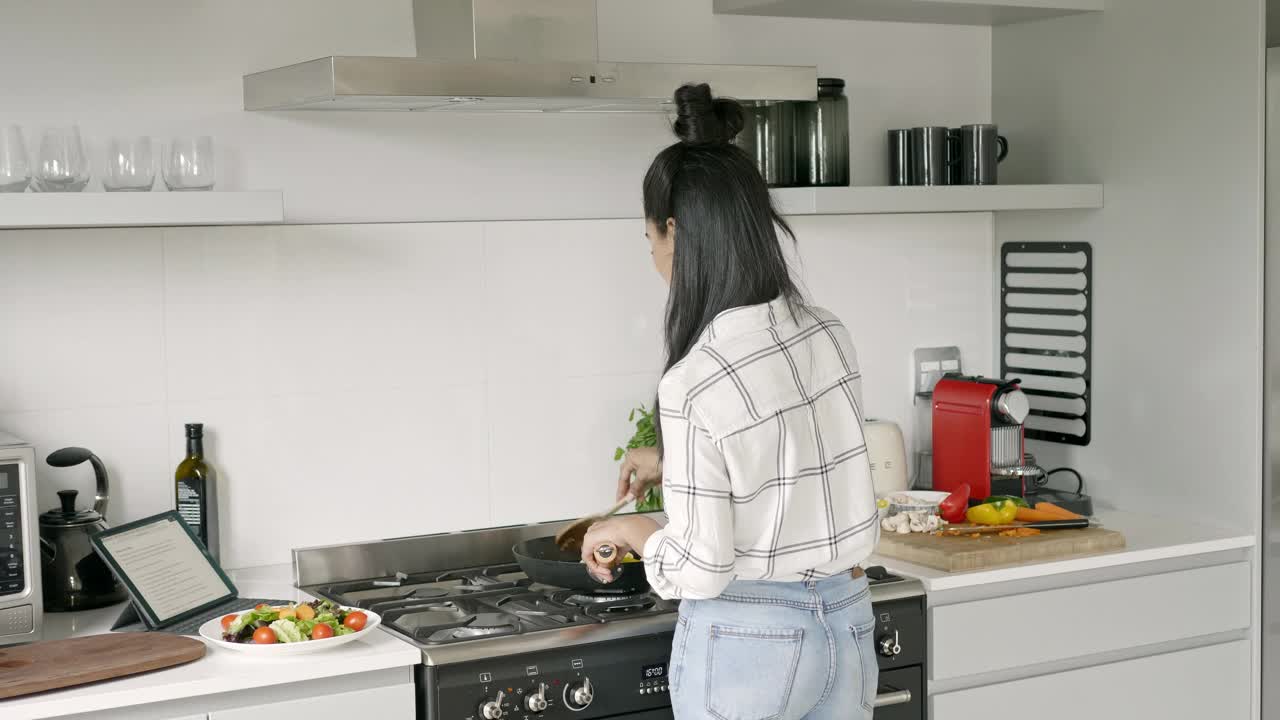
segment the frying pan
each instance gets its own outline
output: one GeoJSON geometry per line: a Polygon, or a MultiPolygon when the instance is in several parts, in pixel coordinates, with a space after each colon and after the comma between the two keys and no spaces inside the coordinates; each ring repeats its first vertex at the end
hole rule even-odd
{"type": "Polygon", "coordinates": [[[591,576],[578,553],[561,550],[557,545],[555,537],[549,536],[527,540],[513,546],[513,554],[521,568],[533,582],[585,592],[634,593],[647,590],[649,585],[642,562],[620,563],[615,571],[615,580],[606,584],[600,582],[591,576]]]}

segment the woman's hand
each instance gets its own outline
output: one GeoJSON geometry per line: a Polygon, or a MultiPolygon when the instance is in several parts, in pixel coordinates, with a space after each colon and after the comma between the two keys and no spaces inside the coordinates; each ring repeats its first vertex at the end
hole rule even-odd
{"type": "Polygon", "coordinates": [[[632,516],[620,517],[616,516],[591,525],[583,540],[581,556],[591,575],[604,584],[614,580],[613,567],[601,564],[596,557],[596,548],[606,544],[613,545],[616,549],[619,564],[627,553],[644,547],[645,543],[658,528],[658,524],[649,518],[641,516],[632,516]]]}
{"type": "Polygon", "coordinates": [[[660,484],[662,480],[662,462],[656,447],[643,447],[628,450],[624,456],[620,468],[615,500],[621,501],[627,494],[637,499],[643,499],[647,488],[660,484]]]}

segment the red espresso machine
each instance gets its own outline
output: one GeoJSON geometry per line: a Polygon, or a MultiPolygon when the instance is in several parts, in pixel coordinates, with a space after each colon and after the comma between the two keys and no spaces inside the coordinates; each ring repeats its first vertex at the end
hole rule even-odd
{"type": "Polygon", "coordinates": [[[948,374],[938,381],[933,391],[932,414],[933,451],[933,486],[935,490],[950,492],[965,482],[970,486],[972,498],[981,500],[993,495],[1023,496],[1033,489],[1027,486],[1030,478],[1041,474],[1038,468],[1029,468],[1024,463],[1024,423],[1029,413],[1028,398],[1019,386],[1019,380],[1003,380],[948,374]]]}

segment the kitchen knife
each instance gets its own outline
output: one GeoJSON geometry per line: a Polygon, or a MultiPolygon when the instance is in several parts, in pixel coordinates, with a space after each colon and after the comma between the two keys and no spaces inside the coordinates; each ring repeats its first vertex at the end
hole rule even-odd
{"type": "Polygon", "coordinates": [[[998,532],[1022,528],[1044,530],[1075,529],[1083,529],[1093,526],[1088,517],[1079,519],[1069,519],[989,526],[979,525],[947,525],[942,528],[942,532],[946,534],[954,533],[961,536],[965,534],[998,532]]]}

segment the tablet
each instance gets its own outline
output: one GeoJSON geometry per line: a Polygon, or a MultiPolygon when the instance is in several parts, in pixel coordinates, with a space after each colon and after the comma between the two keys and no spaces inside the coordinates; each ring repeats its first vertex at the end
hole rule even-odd
{"type": "Polygon", "coordinates": [[[235,586],[176,511],[169,511],[99,532],[91,538],[91,544],[125,587],[145,625],[152,629],[160,629],[198,615],[239,597],[235,586]]]}

